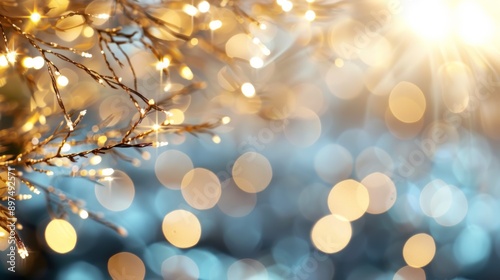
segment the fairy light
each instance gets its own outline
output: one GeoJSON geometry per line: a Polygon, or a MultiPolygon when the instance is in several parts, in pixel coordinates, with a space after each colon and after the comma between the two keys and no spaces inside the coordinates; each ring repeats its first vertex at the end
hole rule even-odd
{"type": "Polygon", "coordinates": [[[231,122],[231,118],[228,116],[224,116],[221,121],[223,125],[224,124],[225,126],[225,124],[229,124],[231,122]]]}
{"type": "Polygon", "coordinates": [[[198,9],[200,13],[207,13],[210,9],[210,3],[206,1],[203,1],[198,4],[198,9]]]}
{"type": "Polygon", "coordinates": [[[218,29],[222,27],[222,21],[218,20],[214,20],[209,23],[209,28],[213,31],[218,29]]]}
{"type": "Polygon", "coordinates": [[[12,64],[16,62],[17,54],[15,51],[10,51],[6,54],[6,58],[8,62],[12,64]]]}
{"type": "Polygon", "coordinates": [[[156,63],[156,70],[158,70],[160,71],[169,67],[171,62],[169,57],[166,56],[161,60],[156,63]]]}
{"type": "Polygon", "coordinates": [[[212,140],[215,144],[219,144],[221,143],[221,139],[220,136],[216,135],[214,135],[212,136],[212,140]]]}
{"type": "Polygon", "coordinates": [[[189,4],[185,4],[182,9],[185,13],[191,16],[195,16],[198,12],[198,9],[192,5],[189,4]]]}
{"type": "Polygon", "coordinates": [[[87,219],[89,216],[89,214],[86,210],[82,209],[79,211],[79,215],[81,219],[87,219]]]}
{"type": "Polygon", "coordinates": [[[283,11],[286,12],[290,12],[293,8],[293,3],[290,1],[283,1],[281,6],[283,11]]]}
{"type": "Polygon", "coordinates": [[[315,20],[316,16],[316,13],[312,10],[307,10],[304,16],[306,20],[311,22],[315,20]]]}
{"type": "Polygon", "coordinates": [[[64,87],[68,85],[69,83],[69,81],[67,77],[63,75],[61,75],[57,78],[57,82],[59,86],[64,87]]]}
{"type": "Polygon", "coordinates": [[[9,65],[9,61],[8,61],[6,56],[4,55],[0,55],[0,67],[7,67],[9,65]]]}
{"type": "Polygon", "coordinates": [[[37,70],[41,69],[45,64],[45,60],[41,56],[37,56],[32,59],[32,67],[37,70]]]}
{"type": "Polygon", "coordinates": [[[30,20],[34,23],[38,23],[41,19],[41,15],[37,12],[33,12],[30,16],[30,20]]]}
{"type": "Polygon", "coordinates": [[[256,92],[254,87],[251,83],[247,82],[245,83],[243,83],[241,87],[241,91],[245,97],[251,98],[254,97],[256,92]]]}
{"type": "Polygon", "coordinates": [[[258,69],[263,67],[264,65],[264,64],[263,60],[259,57],[252,57],[249,62],[251,66],[252,67],[258,69]]]}
{"type": "Polygon", "coordinates": [[[192,80],[194,77],[194,75],[190,68],[187,66],[183,66],[180,71],[180,76],[187,80],[192,80]]]}

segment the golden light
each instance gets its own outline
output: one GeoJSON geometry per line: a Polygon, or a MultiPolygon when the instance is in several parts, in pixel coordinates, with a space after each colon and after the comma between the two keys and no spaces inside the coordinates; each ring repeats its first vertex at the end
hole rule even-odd
{"type": "Polygon", "coordinates": [[[330,192],[328,198],[328,206],[332,214],[336,214],[345,218],[349,221],[353,221],[358,219],[365,213],[368,208],[370,200],[369,197],[369,193],[365,186],[355,180],[350,179],[339,182],[335,185],[330,192]]]}
{"type": "Polygon", "coordinates": [[[22,61],[22,63],[23,67],[28,68],[32,68],[33,66],[33,59],[30,57],[25,57],[22,61]]]}
{"type": "Polygon", "coordinates": [[[312,10],[307,10],[304,16],[306,20],[310,21],[314,21],[316,17],[316,13],[312,10]]]}
{"type": "Polygon", "coordinates": [[[495,25],[493,20],[486,11],[487,8],[475,1],[468,0],[456,1],[452,2],[440,0],[427,0],[423,1],[414,1],[413,5],[407,9],[409,12],[406,18],[408,23],[413,30],[422,37],[431,41],[444,41],[452,36],[458,36],[466,43],[472,45],[483,45],[488,43],[493,37],[495,29],[495,25]]]}
{"type": "Polygon", "coordinates": [[[187,80],[192,80],[194,77],[194,75],[190,68],[187,66],[183,66],[180,71],[180,76],[187,80]]]}
{"type": "Polygon", "coordinates": [[[458,22],[457,26],[458,30],[457,31],[460,37],[467,43],[473,45],[480,45],[488,43],[493,37],[495,29],[494,23],[491,17],[488,16],[483,8],[478,3],[470,1],[460,3],[457,9],[457,18],[458,22]]]}
{"type": "Polygon", "coordinates": [[[441,0],[424,0],[422,1],[414,1],[412,7],[409,7],[408,11],[407,20],[412,29],[419,35],[428,40],[437,40],[446,38],[452,29],[452,15],[449,7],[441,0]]]}
{"type": "Polygon", "coordinates": [[[412,267],[419,268],[425,266],[431,262],[436,252],[436,246],[433,238],[429,235],[424,233],[420,233],[413,236],[407,240],[403,248],[403,256],[407,264],[412,267]]]}
{"type": "Polygon", "coordinates": [[[166,215],[163,220],[162,226],[162,230],[165,237],[171,244],[179,248],[188,248],[192,247],[198,243],[201,237],[201,225],[197,217],[192,213],[188,211],[184,210],[175,210],[166,215]]]}
{"type": "Polygon", "coordinates": [[[192,5],[188,4],[185,4],[183,7],[183,11],[187,14],[191,16],[195,16],[198,12],[198,9],[192,5]]]}
{"type": "Polygon", "coordinates": [[[263,191],[269,184],[271,182],[273,171],[270,163],[266,157],[256,152],[247,152],[240,156],[235,162],[233,166],[232,173],[233,178],[237,186],[242,190],[249,193],[255,193],[263,191]]]}
{"type": "Polygon", "coordinates": [[[199,3],[197,7],[198,7],[198,9],[201,13],[205,13],[209,11],[210,9],[210,3],[206,1],[203,1],[199,3]]]}
{"type": "Polygon", "coordinates": [[[38,23],[40,21],[41,17],[41,15],[37,12],[33,12],[30,16],[30,20],[34,23],[38,23]]]}
{"type": "Polygon", "coordinates": [[[414,123],[420,120],[423,116],[425,112],[426,108],[426,99],[423,92],[421,91],[419,87],[412,83],[408,82],[401,82],[392,89],[389,98],[389,107],[394,116],[400,121],[406,123],[414,123]]]}
{"type": "Polygon", "coordinates": [[[112,279],[145,279],[146,271],[145,266],[143,262],[139,257],[134,254],[127,252],[121,252],[116,254],[109,258],[107,265],[109,273],[112,279]]]}
{"type": "Polygon", "coordinates": [[[42,56],[37,56],[32,59],[32,67],[37,70],[42,68],[45,64],[45,61],[42,56]]]}
{"type": "Polygon", "coordinates": [[[48,245],[52,250],[58,253],[63,254],[67,253],[73,250],[76,245],[77,241],[77,234],[74,228],[70,223],[65,220],[61,219],[54,219],[50,221],[45,230],[45,238],[48,245]]]}
{"type": "Polygon", "coordinates": [[[258,69],[263,67],[264,65],[264,64],[263,60],[259,57],[252,57],[249,62],[251,66],[252,67],[258,69]]]}
{"type": "Polygon", "coordinates": [[[221,143],[221,139],[220,136],[216,135],[214,135],[212,136],[212,140],[215,144],[219,144],[221,143]]]}
{"type": "Polygon", "coordinates": [[[254,87],[251,83],[247,82],[245,83],[243,83],[241,87],[241,91],[245,97],[251,98],[255,96],[256,91],[254,87]]]}
{"type": "Polygon", "coordinates": [[[9,63],[14,63],[16,62],[17,54],[15,51],[11,51],[6,54],[6,58],[9,63]]]}
{"type": "Polygon", "coordinates": [[[192,207],[201,210],[205,210],[214,207],[219,200],[222,192],[220,182],[217,176],[212,171],[202,168],[194,168],[184,175],[181,184],[181,191],[182,195],[188,204],[192,207]]]}
{"type": "Polygon", "coordinates": [[[420,268],[416,268],[408,266],[404,266],[397,271],[393,278],[393,280],[426,280],[426,275],[424,270],[420,268]]]}
{"type": "Polygon", "coordinates": [[[82,209],[82,210],[79,211],[79,214],[80,218],[85,219],[86,219],[90,216],[89,215],[88,211],[82,209]]]}
{"type": "Polygon", "coordinates": [[[4,67],[8,66],[9,63],[6,56],[4,55],[0,55],[0,67],[4,67]]]}
{"type": "Polygon", "coordinates": [[[311,239],[315,247],[322,252],[329,254],[335,253],[340,251],[345,248],[348,244],[352,236],[352,229],[351,224],[348,220],[341,216],[337,215],[329,215],[322,218],[316,222],[312,229],[311,234],[311,239]]]}
{"type": "Polygon", "coordinates": [[[231,122],[231,118],[228,116],[224,116],[221,120],[222,124],[229,124],[231,122]]]}
{"type": "Polygon", "coordinates": [[[222,21],[218,20],[214,20],[209,23],[209,28],[212,30],[216,30],[222,27],[222,21]]]}
{"type": "Polygon", "coordinates": [[[68,85],[69,83],[69,81],[67,77],[62,75],[61,75],[59,76],[58,76],[57,80],[57,84],[62,87],[64,87],[68,85]]]}
{"type": "Polygon", "coordinates": [[[160,70],[158,71],[165,69],[169,67],[170,63],[171,62],[169,57],[165,56],[162,60],[157,62],[156,66],[156,70],[160,70]]]}

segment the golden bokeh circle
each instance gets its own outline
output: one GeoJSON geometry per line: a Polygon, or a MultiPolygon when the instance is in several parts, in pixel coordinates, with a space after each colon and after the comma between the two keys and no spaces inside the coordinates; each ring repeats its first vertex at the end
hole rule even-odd
{"type": "Polygon", "coordinates": [[[73,226],[67,221],[63,219],[54,219],[50,221],[45,230],[45,239],[49,247],[54,251],[58,253],[63,254],[67,253],[71,251],[75,248],[77,241],[77,234],[73,226]]]}
{"type": "Polygon", "coordinates": [[[331,190],[328,197],[328,206],[332,214],[336,214],[345,218],[349,221],[353,221],[358,219],[365,213],[368,208],[370,199],[369,198],[369,193],[365,186],[355,180],[349,179],[337,183],[331,190]]]}
{"type": "Polygon", "coordinates": [[[235,162],[232,169],[232,173],[233,179],[237,186],[242,190],[249,193],[255,193],[263,191],[268,186],[271,181],[273,173],[271,165],[266,157],[257,152],[248,152],[241,155],[235,162]]]}
{"type": "Polygon", "coordinates": [[[311,239],[315,247],[319,250],[325,253],[329,254],[338,252],[345,248],[349,242],[352,236],[352,228],[350,222],[342,216],[332,214],[324,217],[317,221],[313,227],[311,233],[311,239]]]}
{"type": "Polygon", "coordinates": [[[221,185],[219,179],[212,171],[202,168],[194,168],[184,175],[181,185],[181,189],[182,195],[188,204],[194,208],[201,210],[209,209],[215,206],[221,197],[221,185]]]}
{"type": "Polygon", "coordinates": [[[419,87],[412,83],[403,81],[396,85],[392,90],[389,97],[389,107],[393,115],[399,120],[405,123],[414,123],[420,120],[423,116],[425,112],[426,108],[426,100],[423,92],[419,87]]]}
{"type": "Polygon", "coordinates": [[[143,262],[139,257],[134,254],[127,252],[120,252],[110,257],[108,261],[108,271],[112,279],[117,280],[140,280],[145,279],[146,271],[145,266],[143,262]]]}
{"type": "Polygon", "coordinates": [[[433,238],[429,235],[424,233],[413,235],[413,236],[407,240],[403,248],[403,255],[404,259],[409,266],[417,268],[420,268],[425,266],[431,262],[436,252],[436,246],[433,238]]]}
{"type": "Polygon", "coordinates": [[[171,244],[179,248],[188,248],[192,247],[198,243],[201,237],[201,231],[202,233],[201,225],[197,217],[192,213],[188,211],[184,210],[174,210],[165,216],[163,220],[162,226],[162,230],[165,237],[171,244]]]}

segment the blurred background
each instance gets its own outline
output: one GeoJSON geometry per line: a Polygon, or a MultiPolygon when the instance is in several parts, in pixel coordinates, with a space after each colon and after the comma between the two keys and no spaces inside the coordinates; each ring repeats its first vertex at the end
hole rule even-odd
{"type": "MultiPolygon", "coordinates": [[[[253,39],[236,29],[234,13],[222,8],[216,11],[222,27],[213,29],[210,40],[230,57],[244,61],[229,65],[190,45],[185,52],[193,74],[206,82],[204,89],[176,100],[171,113],[172,122],[187,123],[222,118],[224,123],[210,134],[157,134],[158,147],[122,152],[133,159],[130,163],[103,155],[90,157],[91,166],[114,168],[110,179],[99,184],[82,178],[66,176],[40,177],[44,184],[57,187],[128,231],[126,238],[92,220],[70,215],[70,225],[52,225],[43,195],[17,204],[17,214],[24,227],[21,233],[31,256],[18,262],[18,277],[29,279],[232,279],[494,279],[500,275],[500,219],[500,183],[498,179],[500,126],[498,61],[500,5],[495,1],[416,1],[408,0],[312,1],[240,2],[251,14],[262,12],[266,28],[253,28],[253,39]],[[260,9],[268,5],[281,12],[272,18],[260,9]]],[[[118,127],[136,113],[126,96],[81,79],[77,71],[68,67],[60,72],[69,80],[68,90],[78,96],[97,95],[84,122],[98,123],[110,117],[118,127]]],[[[161,74],[152,55],[131,47],[131,60],[136,67],[140,90],[152,98],[183,87],[183,83],[161,74]]],[[[8,78],[1,90],[14,90],[18,81],[8,78]]],[[[149,127],[159,121],[153,117],[140,124],[149,127]]],[[[0,270],[0,278],[13,277],[7,269],[0,270]]],[[[186,11],[172,9],[167,12],[177,15],[186,11]]],[[[85,101],[78,97],[75,107],[85,101]]],[[[190,76],[181,70],[179,77],[190,76]]]]}

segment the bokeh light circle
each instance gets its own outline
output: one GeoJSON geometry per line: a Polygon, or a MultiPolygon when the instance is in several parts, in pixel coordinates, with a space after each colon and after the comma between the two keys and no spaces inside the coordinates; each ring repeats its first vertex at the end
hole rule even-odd
{"type": "Polygon", "coordinates": [[[369,202],[369,193],[366,187],[354,180],[349,179],[340,182],[335,185],[330,192],[328,198],[328,206],[332,214],[336,214],[345,218],[349,221],[353,221],[358,219],[365,213],[368,208],[369,202]]]}
{"type": "Polygon", "coordinates": [[[311,238],[313,243],[316,248],[322,252],[330,254],[338,252],[345,248],[351,239],[352,235],[352,229],[351,224],[348,220],[341,216],[332,214],[324,217],[317,221],[314,225],[311,232],[311,238]]]}
{"type": "Polygon", "coordinates": [[[63,254],[67,253],[71,251],[75,248],[77,241],[77,234],[73,226],[67,221],[63,219],[54,219],[50,221],[45,230],[45,239],[49,247],[54,251],[58,253],[63,254]]]}
{"type": "Polygon", "coordinates": [[[396,187],[393,182],[388,176],[384,174],[379,172],[375,172],[365,177],[360,183],[365,186],[368,191],[369,195],[369,204],[367,210],[368,213],[373,214],[379,214],[383,213],[387,211],[393,206],[396,201],[397,196],[397,192],[396,187]]]}
{"type": "Polygon", "coordinates": [[[171,244],[179,248],[188,248],[192,247],[198,243],[201,237],[201,231],[202,233],[201,225],[197,217],[192,213],[188,211],[184,210],[174,210],[165,216],[163,220],[162,226],[162,230],[165,237],[171,244]]]}
{"type": "Polygon", "coordinates": [[[167,150],[159,155],[155,163],[155,173],[159,181],[166,187],[170,189],[180,189],[183,177],[188,172],[193,169],[193,164],[189,156],[182,152],[177,150],[167,150]]]}
{"type": "Polygon", "coordinates": [[[196,263],[192,259],[187,256],[181,255],[177,255],[169,258],[164,261],[161,266],[161,270],[163,279],[176,279],[191,280],[195,280],[199,279],[200,272],[198,267],[196,263]]]}
{"type": "Polygon", "coordinates": [[[108,271],[112,279],[123,280],[127,279],[134,280],[141,280],[145,278],[146,272],[145,266],[143,262],[139,257],[132,253],[126,252],[121,252],[116,254],[109,258],[108,263],[108,271]]]}
{"type": "Polygon", "coordinates": [[[100,204],[106,208],[112,211],[122,211],[128,208],[132,204],[135,194],[134,182],[132,180],[125,172],[118,170],[114,170],[113,174],[109,177],[113,180],[105,180],[100,184],[96,184],[94,188],[96,197],[100,204]]]}
{"type": "Polygon", "coordinates": [[[271,165],[266,157],[259,153],[253,152],[247,152],[238,157],[233,166],[232,170],[232,174],[234,181],[239,188],[244,191],[250,193],[255,193],[263,191],[268,186],[271,181],[273,172],[271,165]]]}
{"type": "Polygon", "coordinates": [[[215,206],[221,197],[221,185],[219,179],[212,171],[202,168],[195,168],[185,174],[182,180],[181,187],[182,195],[188,204],[194,208],[201,210],[209,209],[215,206]]]}
{"type": "Polygon", "coordinates": [[[389,107],[394,116],[399,120],[406,123],[414,123],[420,120],[423,116],[425,112],[426,108],[426,100],[424,94],[420,88],[414,84],[409,82],[401,82],[392,89],[389,98],[389,107]]]}
{"type": "Polygon", "coordinates": [[[403,248],[403,256],[407,264],[412,267],[419,268],[423,267],[430,263],[434,257],[436,250],[436,246],[433,238],[429,235],[424,233],[420,233],[412,236],[406,242],[403,248]]]}
{"type": "Polygon", "coordinates": [[[347,149],[340,145],[336,144],[328,144],[319,150],[315,157],[314,162],[314,167],[316,172],[320,177],[324,181],[328,183],[332,184],[340,180],[344,180],[348,178],[351,174],[353,167],[353,159],[350,153],[347,149]]]}

